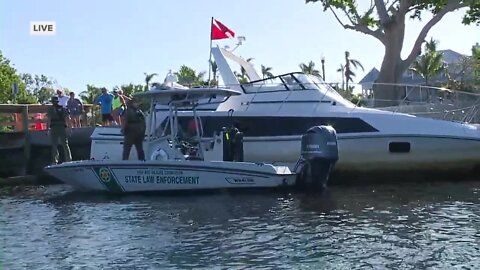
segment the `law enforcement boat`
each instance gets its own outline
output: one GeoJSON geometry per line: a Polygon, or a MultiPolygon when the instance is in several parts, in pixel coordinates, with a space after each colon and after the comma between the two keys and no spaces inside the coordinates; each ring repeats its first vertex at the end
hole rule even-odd
{"type": "Polygon", "coordinates": [[[199,104],[199,100],[207,101],[221,97],[227,98],[241,94],[236,90],[216,88],[186,89],[171,89],[164,90],[153,90],[136,94],[135,99],[145,98],[150,101],[150,111],[158,104],[169,105],[168,121],[164,123],[160,134],[151,131],[156,125],[155,114],[149,114],[145,144],[146,161],[97,159],[82,161],[74,161],[46,167],[45,172],[78,189],[117,192],[133,192],[217,189],[230,188],[271,188],[297,185],[315,187],[324,190],[329,175],[338,159],[335,130],[328,127],[317,127],[310,130],[304,136],[304,155],[298,160],[297,173],[284,166],[274,166],[270,164],[244,162],[243,133],[232,126],[226,126],[214,134],[213,138],[204,138],[202,122],[195,109],[199,104]],[[193,108],[193,119],[190,130],[184,130],[179,124],[178,110],[187,106],[193,108]]]}

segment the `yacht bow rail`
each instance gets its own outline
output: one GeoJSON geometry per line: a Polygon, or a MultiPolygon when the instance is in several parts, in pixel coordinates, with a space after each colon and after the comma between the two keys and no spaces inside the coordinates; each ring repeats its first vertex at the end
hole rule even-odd
{"type": "Polygon", "coordinates": [[[406,113],[418,116],[439,119],[470,123],[480,123],[480,117],[479,111],[480,105],[480,93],[451,90],[446,88],[420,85],[396,84],[384,84],[376,83],[365,89],[362,89],[362,96],[365,102],[365,106],[367,107],[390,111],[393,113],[406,113]],[[375,91],[372,89],[377,89],[382,92],[382,88],[393,92],[397,99],[388,100],[375,98],[375,91]],[[375,105],[384,103],[396,104],[389,106],[377,106],[375,105]]]}

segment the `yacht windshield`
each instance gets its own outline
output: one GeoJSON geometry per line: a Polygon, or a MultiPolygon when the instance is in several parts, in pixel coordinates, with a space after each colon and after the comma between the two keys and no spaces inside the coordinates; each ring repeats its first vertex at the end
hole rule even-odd
{"type": "Polygon", "coordinates": [[[309,81],[311,82],[310,83],[315,85],[315,87],[319,89],[319,91],[323,93],[331,98],[337,102],[347,106],[355,106],[354,104],[347,100],[342,96],[330,85],[326,83],[320,78],[314,75],[312,75],[302,74],[304,79],[304,76],[308,82],[309,81]]]}
{"type": "Polygon", "coordinates": [[[243,84],[241,86],[245,93],[249,94],[254,93],[262,93],[284,91],[318,90],[323,95],[322,100],[328,98],[346,106],[356,106],[342,97],[333,87],[326,83],[320,78],[316,76],[299,72],[296,72],[277,76],[265,79],[243,84]]]}

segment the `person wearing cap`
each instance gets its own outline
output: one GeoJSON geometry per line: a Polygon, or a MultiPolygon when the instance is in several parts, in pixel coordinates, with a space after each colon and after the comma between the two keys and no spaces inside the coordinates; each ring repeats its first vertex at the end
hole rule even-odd
{"type": "Polygon", "coordinates": [[[116,123],[121,125],[121,116],[123,113],[126,107],[125,100],[122,94],[122,91],[120,90],[114,90],[113,93],[114,93],[114,97],[112,103],[112,110],[113,108],[112,114],[113,118],[116,123]]]}
{"type": "Polygon", "coordinates": [[[57,164],[59,160],[58,143],[60,142],[64,151],[64,160],[68,162],[72,160],[71,153],[68,142],[67,130],[69,121],[68,120],[68,111],[63,107],[59,104],[59,100],[57,96],[53,96],[51,99],[52,106],[48,108],[47,114],[48,118],[47,125],[48,123],[48,133],[50,137],[51,141],[51,160],[52,164],[57,164]]]}
{"type": "Polygon", "coordinates": [[[127,103],[127,107],[122,117],[122,132],[124,135],[123,154],[122,156],[123,160],[128,160],[131,151],[132,145],[135,145],[136,150],[137,154],[139,160],[145,160],[145,154],[143,148],[143,143],[145,135],[146,127],[145,116],[134,99],[130,99],[127,103]]]}
{"type": "Polygon", "coordinates": [[[109,126],[114,120],[112,116],[112,107],[113,95],[107,93],[107,89],[105,87],[101,89],[102,93],[101,95],[96,98],[95,103],[100,105],[102,117],[102,121],[104,126],[109,126]]]}

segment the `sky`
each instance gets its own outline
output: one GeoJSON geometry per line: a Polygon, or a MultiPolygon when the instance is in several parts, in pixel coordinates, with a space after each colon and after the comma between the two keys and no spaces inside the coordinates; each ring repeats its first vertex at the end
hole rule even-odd
{"type": "MultiPolygon", "coordinates": [[[[246,0],[238,1],[216,0],[195,1],[178,0],[17,0],[0,0],[0,49],[20,73],[44,74],[55,79],[60,87],[65,87],[78,93],[86,89],[87,84],[111,88],[117,85],[132,83],[144,84],[144,72],[160,74],[153,80],[162,82],[170,68],[174,71],[184,64],[198,71],[208,71],[211,17],[214,17],[235,32],[237,36],[245,36],[247,41],[234,52],[245,58],[254,57],[253,63],[260,75],[260,64],[271,67],[275,75],[299,70],[299,64],[313,60],[321,71],[320,58],[325,57],[326,81],[331,82],[341,82],[341,75],[336,71],[344,59],[344,52],[348,50],[352,58],[360,61],[365,68],[364,72],[357,70],[357,82],[373,67],[379,68],[383,57],[383,46],[372,37],[342,28],[331,13],[325,12],[320,4],[305,4],[305,0],[246,0]],[[56,21],[57,31],[55,36],[30,36],[30,21],[56,21]]],[[[463,54],[469,54],[473,45],[480,41],[480,26],[465,26],[461,24],[462,11],[449,14],[431,30],[427,38],[432,37],[439,41],[438,49],[451,49],[463,54]]],[[[415,22],[408,20],[403,56],[407,55],[424,22],[415,22]]],[[[213,44],[235,46],[236,39],[218,41],[213,44]]]]}

